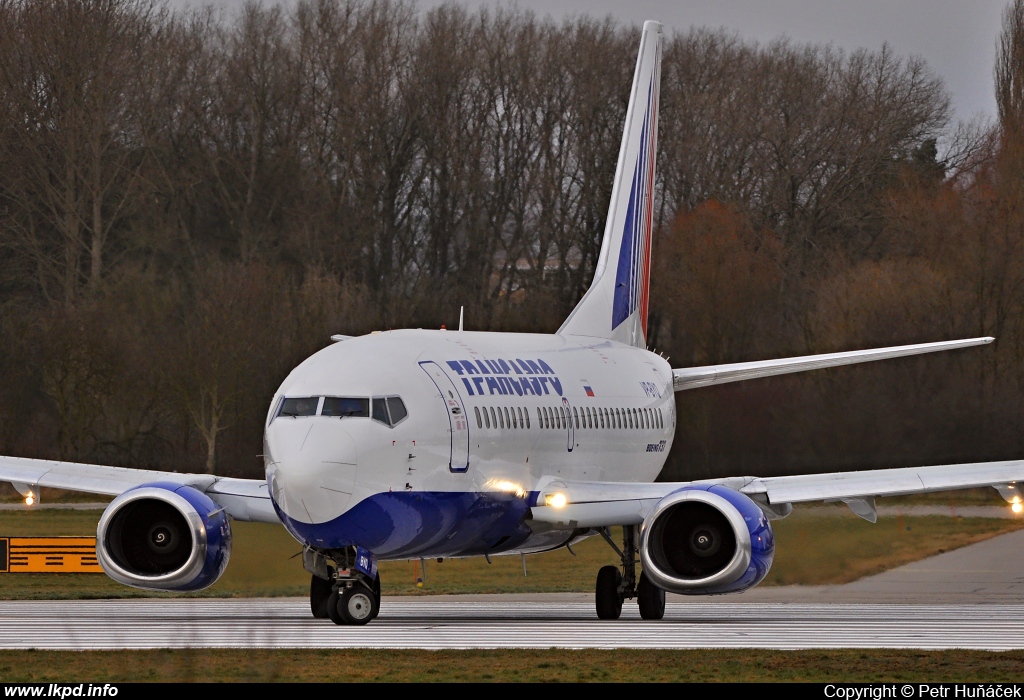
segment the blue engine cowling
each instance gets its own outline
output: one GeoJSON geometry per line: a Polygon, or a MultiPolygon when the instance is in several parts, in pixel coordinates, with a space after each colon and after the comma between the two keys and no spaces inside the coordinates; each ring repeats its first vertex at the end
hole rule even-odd
{"type": "Polygon", "coordinates": [[[132,587],[169,591],[191,591],[205,588],[217,581],[226,569],[230,557],[231,535],[229,519],[223,508],[195,488],[167,482],[155,482],[137,487],[123,493],[111,502],[102,515],[97,528],[97,558],[104,572],[114,580],[132,587]]]}
{"type": "Polygon", "coordinates": [[[743,494],[723,486],[688,486],[663,498],[646,518],[642,526],[639,546],[643,570],[655,585],[668,591],[680,594],[697,595],[717,594],[743,591],[759,583],[768,573],[774,557],[774,535],[768,520],[757,504],[743,494]]]}

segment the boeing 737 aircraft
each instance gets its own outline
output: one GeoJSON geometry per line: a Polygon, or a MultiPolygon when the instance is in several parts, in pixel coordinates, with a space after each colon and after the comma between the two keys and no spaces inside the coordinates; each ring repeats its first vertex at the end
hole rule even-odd
{"type": "Polygon", "coordinates": [[[674,392],[723,383],[985,344],[991,337],[706,367],[672,369],[666,360],[646,349],[648,301],[662,27],[647,21],[643,29],[601,252],[592,286],[555,335],[432,330],[397,330],[356,337],[341,336],[295,368],[274,395],[265,423],[265,480],[248,480],[7,457],[0,458],[0,474],[31,501],[42,486],[116,496],[103,513],[97,528],[97,556],[106,574],[125,585],[161,591],[191,591],[212,585],[227,568],[231,545],[230,519],[281,523],[303,546],[303,564],[311,575],[310,599],[312,614],[342,624],[365,624],[377,615],[381,598],[377,565],[380,560],[534,553],[567,546],[587,536],[602,536],[617,552],[622,565],[603,567],[596,575],[596,613],[602,619],[619,618],[624,599],[637,598],[643,619],[661,619],[667,591],[691,596],[739,592],[758,584],[770,570],[775,547],[770,520],[788,515],[794,503],[840,499],[865,520],[875,521],[874,497],[978,486],[995,486],[1008,501],[1019,503],[1024,461],[762,478],[745,477],[656,484],[677,428],[674,392]],[[624,528],[621,547],[609,536],[612,525],[624,528]]]}

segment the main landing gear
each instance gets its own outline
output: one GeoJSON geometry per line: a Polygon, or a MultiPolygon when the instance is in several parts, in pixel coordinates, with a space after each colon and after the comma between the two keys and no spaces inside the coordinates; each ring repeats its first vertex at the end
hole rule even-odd
{"type": "MultiPolygon", "coordinates": [[[[312,574],[310,588],[310,608],[314,618],[323,619],[328,618],[337,625],[365,625],[379,614],[381,592],[379,575],[374,576],[371,581],[370,576],[350,566],[339,568],[330,564],[322,553],[307,549],[304,553],[304,564],[312,574]]],[[[343,566],[349,563],[345,552],[337,552],[334,557],[335,562],[343,566]]]]}
{"type": "Polygon", "coordinates": [[[598,531],[621,558],[621,567],[605,566],[599,570],[596,583],[595,603],[598,617],[604,620],[613,620],[620,618],[623,600],[637,598],[641,617],[646,620],[658,620],[663,618],[665,609],[665,591],[655,586],[643,572],[637,580],[636,574],[637,556],[636,538],[637,534],[637,526],[623,526],[623,548],[619,548],[612,539],[607,527],[598,531]]]}

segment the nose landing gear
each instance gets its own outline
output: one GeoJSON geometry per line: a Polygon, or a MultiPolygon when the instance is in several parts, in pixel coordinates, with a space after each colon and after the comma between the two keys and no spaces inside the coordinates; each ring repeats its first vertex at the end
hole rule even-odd
{"type": "Polygon", "coordinates": [[[623,549],[619,548],[612,539],[608,528],[602,528],[599,532],[621,559],[621,568],[614,566],[604,566],[599,571],[596,584],[595,597],[597,616],[603,620],[614,620],[620,617],[624,599],[637,598],[642,620],[659,620],[663,618],[665,610],[665,591],[655,586],[643,572],[637,580],[636,573],[636,526],[623,526],[623,549]]]}
{"type": "Polygon", "coordinates": [[[381,587],[375,564],[369,566],[369,561],[364,550],[360,562],[364,568],[351,567],[349,553],[344,551],[332,552],[330,556],[334,565],[328,561],[328,555],[306,547],[303,554],[304,565],[312,574],[310,588],[310,608],[314,618],[330,620],[339,625],[363,625],[378,616],[380,607],[381,587]]]}
{"type": "Polygon", "coordinates": [[[314,575],[311,582],[310,597],[311,610],[315,618],[328,618],[337,625],[364,625],[379,615],[380,601],[380,580],[378,576],[369,586],[364,580],[353,580],[337,579],[333,582],[321,579],[314,575]]]}

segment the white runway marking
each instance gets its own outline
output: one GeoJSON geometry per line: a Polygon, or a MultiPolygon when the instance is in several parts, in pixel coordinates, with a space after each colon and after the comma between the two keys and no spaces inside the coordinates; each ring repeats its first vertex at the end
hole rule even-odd
{"type": "Polygon", "coordinates": [[[408,648],[431,649],[488,648],[763,648],[786,649],[827,648],[885,648],[1010,650],[1024,648],[1019,621],[1024,614],[1024,605],[706,604],[670,604],[663,622],[640,621],[636,606],[627,603],[619,622],[598,621],[591,605],[577,602],[477,602],[422,598],[405,600],[385,599],[379,618],[364,627],[340,627],[311,617],[305,599],[141,600],[101,601],[0,601],[0,648],[79,649],[214,648],[408,648]]]}

